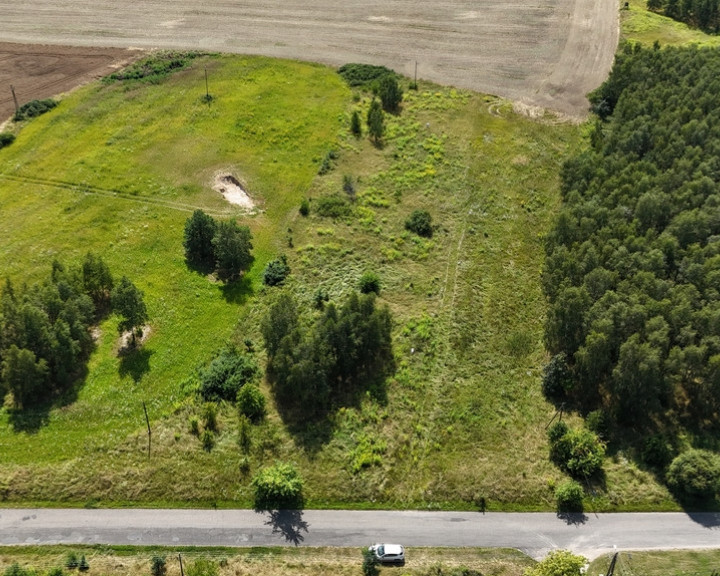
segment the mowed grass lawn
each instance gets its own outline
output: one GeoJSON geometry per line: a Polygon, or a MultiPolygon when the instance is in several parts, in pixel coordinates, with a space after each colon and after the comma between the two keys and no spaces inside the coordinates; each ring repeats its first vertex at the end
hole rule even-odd
{"type": "MultiPolygon", "coordinates": [[[[386,116],[387,130],[382,147],[348,133],[353,109],[366,116],[369,94],[350,90],[333,70],[320,66],[237,56],[207,56],[158,84],[92,84],[66,97],[58,108],[24,127],[13,145],[0,151],[0,270],[17,284],[46,276],[54,258],[73,265],[89,250],[101,255],[118,277],[126,273],[146,294],[152,332],[140,352],[125,361],[117,357],[116,318],[102,322],[98,344],[76,397],[43,414],[23,419],[0,411],[0,492],[8,502],[89,505],[189,505],[250,506],[252,473],[275,460],[293,461],[305,479],[307,506],[468,508],[484,497],[489,509],[554,509],[554,488],[563,475],[548,462],[545,428],[555,411],[543,398],[539,386],[546,357],[542,341],[545,304],[540,285],[544,235],[559,204],[558,171],[564,159],[583,144],[584,128],[549,117],[529,119],[496,98],[426,84],[406,93],[400,114],[386,116]],[[232,406],[223,406],[215,446],[207,452],[189,429],[189,419],[202,409],[187,389],[197,369],[230,339],[241,345],[249,338],[263,363],[259,323],[278,289],[262,288],[261,273],[266,261],[284,252],[293,271],[287,285],[310,315],[312,297],[320,287],[337,303],[356,286],[363,271],[377,272],[382,284],[380,301],[393,311],[397,373],[388,381],[386,402],[366,399],[292,435],[278,415],[266,383],[262,387],[271,403],[267,421],[253,428],[250,455],[238,451],[237,417],[232,406]],[[183,223],[195,207],[248,224],[253,232],[256,261],[244,282],[226,288],[186,268],[182,254],[183,223]],[[261,210],[251,217],[226,204],[209,186],[219,169],[239,177],[261,210]],[[344,193],[346,181],[353,182],[352,216],[340,219],[321,218],[314,210],[319,196],[344,193]],[[404,221],[414,209],[429,209],[436,227],[432,240],[405,231],[404,221]],[[147,403],[152,429],[152,451],[149,459],[142,401],[147,403]],[[335,152],[330,172],[318,176],[319,163],[331,149],[335,152]],[[302,198],[310,199],[310,216],[297,213],[302,198]],[[204,103],[206,68],[212,102],[204,103]]],[[[619,453],[606,460],[607,489],[594,498],[592,506],[614,509],[674,507],[663,488],[619,453]]]]}

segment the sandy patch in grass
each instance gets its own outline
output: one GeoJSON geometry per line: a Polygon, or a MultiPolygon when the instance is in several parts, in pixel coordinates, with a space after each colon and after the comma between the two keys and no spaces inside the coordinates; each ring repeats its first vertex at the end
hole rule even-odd
{"type": "Polygon", "coordinates": [[[230,174],[224,172],[220,172],[215,175],[212,187],[214,190],[222,194],[226,201],[230,203],[241,207],[251,211],[255,209],[255,204],[243,187],[237,178],[230,174]]]}

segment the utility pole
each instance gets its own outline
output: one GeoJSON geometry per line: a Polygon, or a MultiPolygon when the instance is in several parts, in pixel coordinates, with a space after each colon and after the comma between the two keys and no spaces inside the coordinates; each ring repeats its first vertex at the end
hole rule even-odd
{"type": "Polygon", "coordinates": [[[207,68],[205,67],[205,73],[206,93],[206,101],[209,101],[209,92],[208,79],[207,68]]]}
{"type": "Polygon", "coordinates": [[[180,563],[181,576],[184,576],[184,572],[183,567],[181,554],[178,554],[179,563],[180,563]]]}
{"type": "Polygon", "coordinates": [[[150,458],[151,448],[151,431],[148,414],[144,400],[143,402],[143,407],[147,426],[148,436],[148,459],[150,458]]]}
{"type": "Polygon", "coordinates": [[[18,114],[19,110],[18,100],[17,99],[14,87],[13,85],[10,86],[15,106],[16,115],[18,114]]]}

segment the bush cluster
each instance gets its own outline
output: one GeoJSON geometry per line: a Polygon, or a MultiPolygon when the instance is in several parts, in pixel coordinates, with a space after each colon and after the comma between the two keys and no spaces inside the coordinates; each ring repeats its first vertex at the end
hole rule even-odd
{"type": "Polygon", "coordinates": [[[405,228],[410,231],[420,236],[429,238],[433,236],[432,218],[429,212],[425,210],[414,210],[405,222],[405,228]]]}
{"type": "Polygon", "coordinates": [[[388,76],[396,78],[395,72],[386,67],[366,64],[349,63],[339,67],[338,72],[343,79],[352,87],[372,87],[373,84],[388,76]]]}
{"type": "Polygon", "coordinates": [[[200,384],[198,391],[201,397],[207,401],[215,401],[224,400],[234,402],[242,387],[255,381],[260,375],[260,370],[252,354],[242,352],[231,346],[221,350],[208,366],[201,369],[199,373],[200,384]]]}
{"type": "Polygon", "coordinates": [[[9,146],[14,142],[16,138],[14,134],[7,132],[0,132],[0,149],[9,146]]]}
{"type": "Polygon", "coordinates": [[[682,499],[692,501],[700,501],[714,498],[720,491],[720,455],[706,450],[696,449],[691,449],[677,456],[670,465],[667,472],[667,482],[672,491],[682,499]]]}
{"type": "Polygon", "coordinates": [[[589,478],[601,470],[605,453],[604,445],[595,433],[585,428],[577,429],[569,429],[565,423],[561,421],[551,426],[548,432],[550,447],[550,458],[556,465],[576,478],[589,478]]]}
{"type": "Polygon", "coordinates": [[[52,99],[44,99],[42,100],[33,100],[21,106],[12,117],[15,122],[33,118],[41,115],[51,110],[57,106],[58,102],[52,99]]]}
{"type": "Polygon", "coordinates": [[[123,69],[108,76],[106,81],[129,81],[133,80],[137,81],[141,80],[145,82],[156,83],[173,72],[180,70],[188,66],[194,58],[202,55],[202,52],[188,51],[157,51],[147,58],[141,60],[123,69]]]}
{"type": "Polygon", "coordinates": [[[259,511],[268,511],[286,509],[300,509],[303,505],[303,481],[295,467],[291,463],[277,462],[272,466],[261,469],[253,478],[252,485],[254,489],[255,509],[259,511]]]}
{"type": "Polygon", "coordinates": [[[270,286],[275,286],[283,284],[285,280],[291,271],[285,255],[281,255],[280,257],[268,262],[263,272],[263,284],[270,286]]]}

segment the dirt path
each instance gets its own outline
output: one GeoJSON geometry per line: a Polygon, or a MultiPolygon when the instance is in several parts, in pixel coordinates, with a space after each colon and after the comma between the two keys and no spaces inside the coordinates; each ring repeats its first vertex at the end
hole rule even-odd
{"type": "MultiPolygon", "coordinates": [[[[413,77],[417,61],[418,76],[438,82],[498,95],[532,106],[540,106],[581,117],[586,111],[585,93],[600,84],[609,70],[618,39],[618,5],[616,0],[544,0],[509,2],[505,0],[446,0],[442,2],[355,0],[336,2],[325,0],[209,0],[201,4],[190,0],[132,2],[128,0],[69,0],[60,3],[50,0],[0,0],[0,14],[4,15],[0,40],[88,47],[190,48],[303,59],[336,65],[356,61],[386,65],[413,77]]],[[[0,93],[4,99],[9,88],[0,75],[0,93]]]]}

